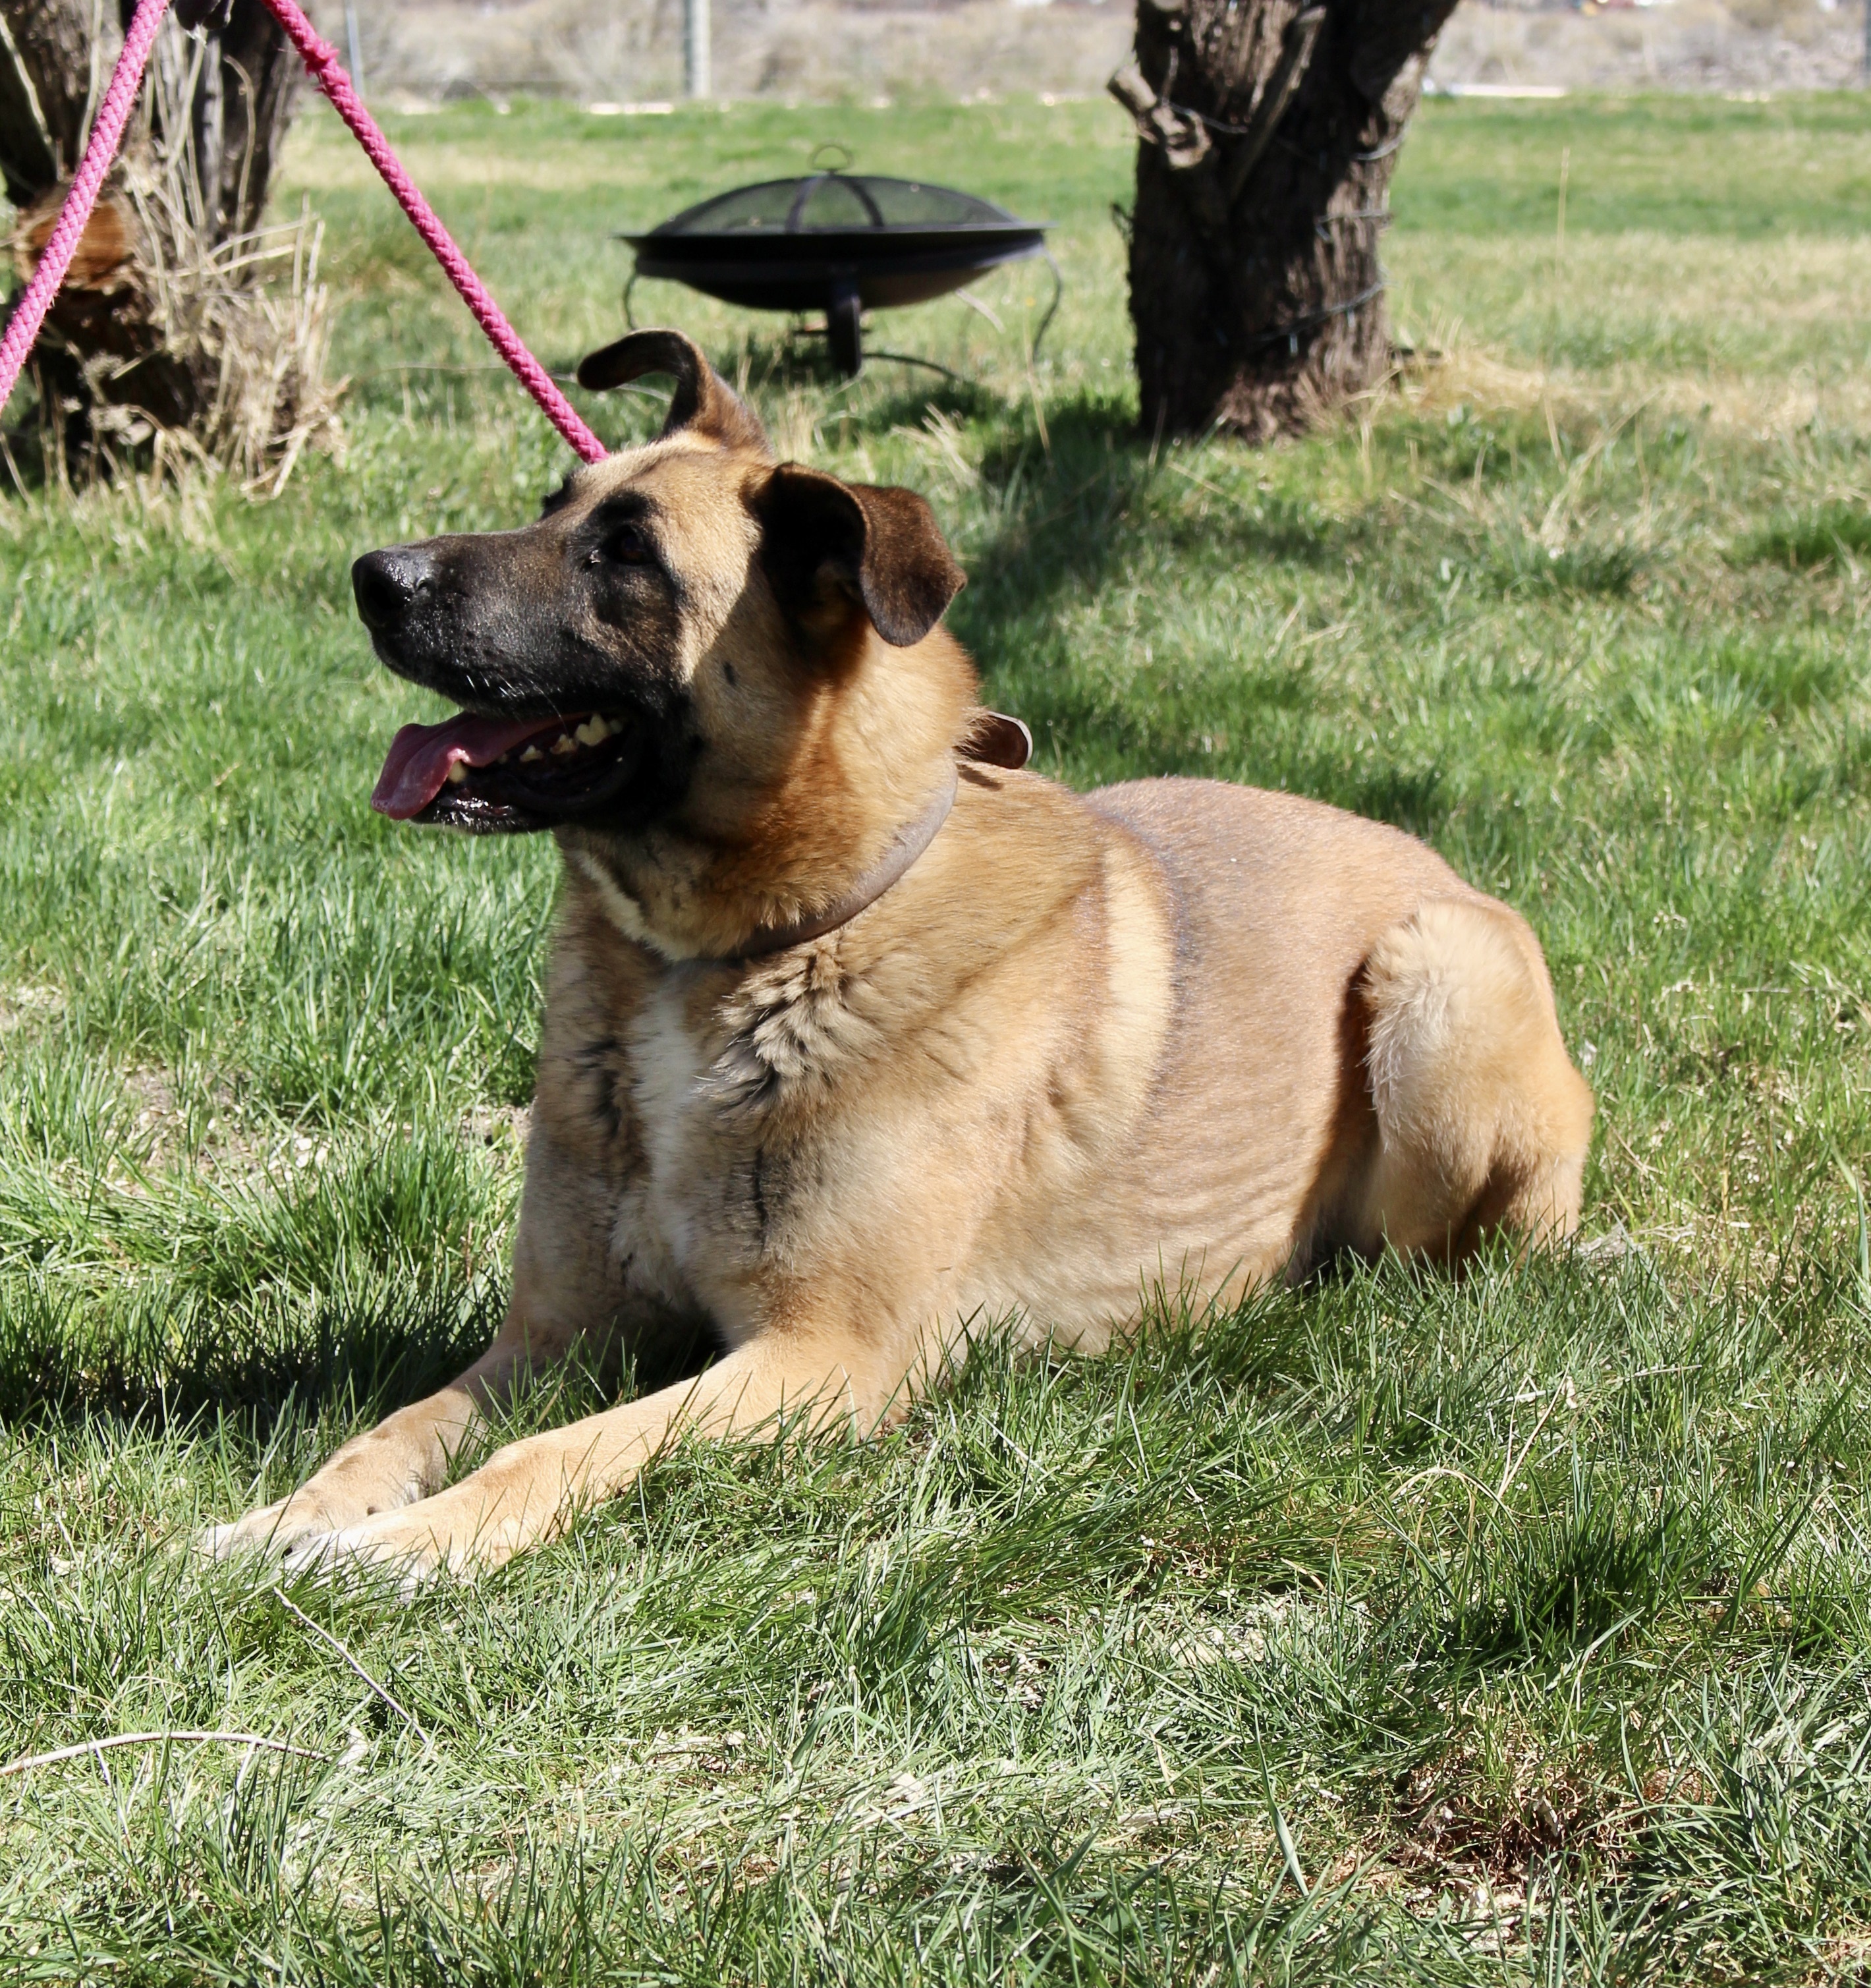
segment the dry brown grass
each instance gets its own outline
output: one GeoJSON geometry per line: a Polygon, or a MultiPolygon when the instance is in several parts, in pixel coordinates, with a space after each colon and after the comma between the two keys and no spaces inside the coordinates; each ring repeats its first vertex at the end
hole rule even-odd
{"type": "Polygon", "coordinates": [[[1630,232],[1572,239],[1555,279],[1550,250],[1525,242],[1464,245],[1464,274],[1505,291],[1520,286],[1529,325],[1538,312],[1585,330],[1609,353],[1539,366],[1508,359],[1498,338],[1483,343],[1463,320],[1414,304],[1447,291],[1441,267],[1412,252],[1403,259],[1396,320],[1410,327],[1419,353],[1400,389],[1427,411],[1446,411],[1460,404],[1519,413],[1552,407],[1562,423],[1573,414],[1596,422],[1640,404],[1661,416],[1693,418],[1734,438],[1779,442],[1818,424],[1856,432],[1871,423],[1871,381],[1844,343],[1831,360],[1813,333],[1871,320],[1871,248],[1861,240],[1789,234],[1763,240],[1720,242],[1714,254],[1706,240],[1630,232]]]}
{"type": "MultiPolygon", "coordinates": [[[[131,176],[128,186],[143,223],[140,276],[167,348],[212,381],[204,411],[192,429],[150,431],[157,453],[214,462],[233,473],[252,494],[279,495],[308,442],[334,441],[339,387],[325,379],[331,330],[329,296],[318,275],[324,225],[306,208],[295,221],[214,245],[177,208],[173,178],[157,173],[131,176]]],[[[148,426],[133,410],[107,407],[100,395],[100,415],[113,417],[127,442],[143,441],[148,426]]],[[[90,368],[108,368],[109,359],[92,359],[90,368]]]]}
{"type": "MultiPolygon", "coordinates": [[[[194,155],[190,108],[201,57],[171,22],[149,73],[142,112],[86,229],[39,347],[55,363],[37,369],[41,394],[55,394],[68,412],[83,411],[82,431],[62,421],[41,423],[59,481],[76,467],[64,459],[69,439],[82,431],[95,467],[113,468],[151,459],[158,471],[209,464],[232,473],[252,494],[278,495],[309,441],[335,440],[338,392],[325,378],[331,332],[330,299],[318,273],[324,227],[305,201],[293,220],[226,236],[204,191],[194,155]]],[[[15,220],[3,240],[22,282],[35,272],[69,190],[62,184],[15,220]]]]}

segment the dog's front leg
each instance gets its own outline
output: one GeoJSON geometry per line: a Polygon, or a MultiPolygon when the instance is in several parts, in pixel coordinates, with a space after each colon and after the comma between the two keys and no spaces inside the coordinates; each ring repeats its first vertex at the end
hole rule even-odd
{"type": "Polygon", "coordinates": [[[658,1452],[684,1435],[773,1435],[781,1425],[869,1433],[890,1406],[898,1378],[848,1334],[778,1324],[765,1328],[700,1376],[569,1425],[510,1444],[460,1483],[420,1503],[302,1543],[292,1557],[301,1565],[361,1560],[390,1564],[416,1577],[444,1566],[461,1572],[496,1566],[526,1547],[556,1534],[577,1510],[623,1490],[658,1452]]]}
{"type": "Polygon", "coordinates": [[[286,1549],[307,1535],[319,1535],[423,1498],[445,1476],[450,1460],[481,1419],[485,1406],[495,1395],[508,1391],[532,1365],[523,1342],[504,1330],[486,1353],[447,1388],[392,1415],[336,1451],[309,1480],[284,1499],[253,1510],[232,1523],[208,1527],[198,1538],[201,1549],[218,1557],[246,1550],[286,1549]]]}
{"type": "Polygon", "coordinates": [[[652,1308],[633,1298],[609,1247],[616,1186],[598,1177],[582,1155],[563,1151],[549,1129],[539,1128],[529,1144],[526,1186],[515,1249],[513,1300],[498,1334],[486,1352],[445,1388],[400,1410],[346,1444],[290,1496],[199,1534],[198,1546],[217,1557],[245,1550],[287,1550],[306,1537],[326,1536],[426,1498],[444,1482],[454,1458],[484,1422],[488,1408],[578,1347],[596,1355],[612,1334],[652,1308]]]}

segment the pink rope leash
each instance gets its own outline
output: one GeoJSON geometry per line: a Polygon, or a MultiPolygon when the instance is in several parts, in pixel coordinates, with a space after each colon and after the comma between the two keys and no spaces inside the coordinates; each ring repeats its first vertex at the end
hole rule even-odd
{"type": "MultiPolygon", "coordinates": [[[[360,100],[333,47],[321,39],[296,0],[265,0],[315,80],[366,152],[495,347],[569,445],[587,463],[603,459],[607,452],[516,333],[405,170],[360,100]]],[[[121,138],[152,45],[171,0],[140,0],[72,189],[28,288],[0,343],[0,407],[5,406],[67,271],[121,138]]]]}
{"type": "Polygon", "coordinates": [[[607,452],[513,329],[400,163],[358,96],[333,47],[322,41],[296,0],[266,0],[266,4],[301,55],[309,71],[366,152],[495,347],[572,448],[587,463],[602,460],[607,452]]]}
{"type": "Polygon", "coordinates": [[[29,286],[0,340],[0,410],[4,408],[73,259],[122,137],[146,63],[170,0],[140,0],[91,133],[80,167],[29,286]]]}

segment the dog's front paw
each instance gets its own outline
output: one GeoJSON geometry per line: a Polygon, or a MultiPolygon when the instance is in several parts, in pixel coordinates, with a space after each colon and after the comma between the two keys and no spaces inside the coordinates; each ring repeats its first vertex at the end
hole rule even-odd
{"type": "Polygon", "coordinates": [[[194,1537],[197,1550],[219,1559],[246,1553],[288,1554],[305,1540],[346,1530],[378,1516],[393,1516],[424,1495],[420,1456],[412,1454],[407,1445],[387,1440],[381,1430],[341,1450],[289,1497],[251,1512],[230,1523],[206,1527],[194,1537]]]}
{"type": "Polygon", "coordinates": [[[214,1558],[225,1558],[249,1553],[270,1555],[290,1554],[303,1540],[344,1531],[379,1515],[391,1518],[416,1495],[414,1487],[390,1489],[341,1470],[326,1477],[322,1472],[283,1500],[255,1510],[228,1524],[210,1526],[195,1535],[196,1550],[214,1558]]]}
{"type": "Polygon", "coordinates": [[[380,1513],[357,1523],[299,1537],[289,1547],[285,1556],[287,1572],[330,1579],[341,1578],[348,1573],[386,1572],[394,1575],[406,1594],[444,1570],[468,1576],[500,1564],[523,1543],[513,1523],[491,1515],[471,1480],[400,1510],[380,1513]]]}
{"type": "Polygon", "coordinates": [[[445,1563],[442,1554],[427,1536],[399,1537],[368,1520],[353,1526],[307,1535],[295,1542],[283,1554],[283,1570],[287,1576],[333,1583],[387,1577],[399,1594],[407,1598],[435,1576],[445,1563]]]}
{"type": "Polygon", "coordinates": [[[334,1510],[330,1501],[303,1490],[285,1499],[255,1510],[231,1523],[206,1526],[194,1536],[194,1550],[213,1559],[227,1559],[244,1555],[278,1555],[287,1553],[302,1539],[329,1533],[351,1515],[334,1510]]]}

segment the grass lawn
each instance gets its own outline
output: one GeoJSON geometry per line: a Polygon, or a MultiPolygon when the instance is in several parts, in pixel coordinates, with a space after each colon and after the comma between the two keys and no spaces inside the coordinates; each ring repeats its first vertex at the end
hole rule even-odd
{"type": "MultiPolygon", "coordinates": [[[[504,377],[333,120],[304,117],[280,195],[325,215],[347,441],[266,505],[205,485],[0,500],[0,1761],[152,1729],[259,1735],[275,1745],[143,1744],[0,1778],[0,1979],[218,1983],[1863,1980],[1871,1959],[1871,1255],[1860,1184],[1870,1163],[1871,150],[1862,99],[1427,105],[1400,164],[1387,254],[1418,363],[1357,418],[1302,445],[1150,447],[1136,435],[1118,231],[1132,140],[1104,103],[589,117],[562,106],[468,107],[393,123],[393,136],[528,336],[558,365],[616,333],[626,253],[609,237],[735,180],[794,171],[830,136],[868,167],[954,180],[1057,223],[1066,301],[1036,363],[1025,355],[1049,282],[1008,271],[959,301],[880,321],[873,344],[937,359],[957,379],[880,360],[848,387],[769,322],[643,285],[638,314],[683,323],[746,384],[787,451],[928,495],[972,576],[951,620],[1065,780],[1190,772],[1296,789],[1404,824],[1531,918],[1601,1107],[1580,1253],[1451,1282],[1380,1266],[1207,1324],[1162,1317],[1130,1356],[1048,1368],[984,1354],[957,1389],[870,1447],[682,1452],[564,1539],[471,1587],[280,1591],[263,1570],[198,1564],[191,1530],[286,1490],[344,1436],[465,1361],[501,1308],[557,860],[548,844],[447,841],[383,822],[366,800],[391,730],[434,710],[373,664],[349,606],[349,560],[398,537],[520,522],[564,468],[558,441],[504,377]]],[[[609,439],[647,433],[655,401],[587,401],[609,439]]],[[[515,1411],[519,1427],[592,1398],[583,1380],[515,1411]]]]}

